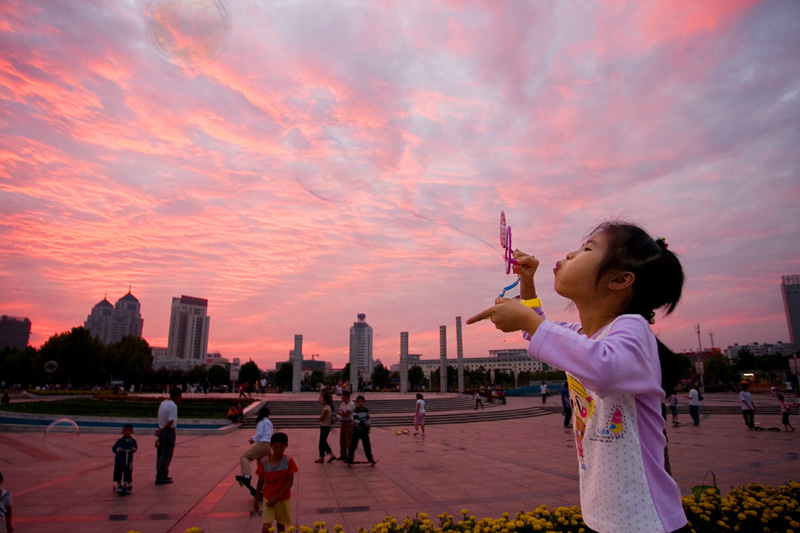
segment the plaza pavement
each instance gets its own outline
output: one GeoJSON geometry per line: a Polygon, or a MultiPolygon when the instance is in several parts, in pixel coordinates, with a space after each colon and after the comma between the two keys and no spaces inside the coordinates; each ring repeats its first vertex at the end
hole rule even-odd
{"type": "MultiPolygon", "coordinates": [[[[324,520],[331,531],[339,523],[349,532],[370,528],[388,514],[399,520],[425,511],[433,518],[444,511],[457,516],[464,507],[479,518],[533,509],[542,503],[550,507],[579,505],[577,469],[572,431],[562,427],[563,417],[555,413],[537,417],[505,421],[429,426],[426,438],[395,434],[396,428],[374,428],[371,435],[377,465],[316,464],[318,431],[314,429],[287,429],[290,441],[288,452],[299,465],[291,495],[296,525],[309,525],[324,520]]],[[[261,514],[251,512],[252,497],[235,483],[239,454],[246,449],[251,431],[241,430],[218,436],[179,435],[170,473],[175,484],[154,486],[155,454],[153,434],[135,434],[140,448],[135,459],[133,496],[120,497],[112,493],[113,458],[111,450],[116,434],[82,434],[77,440],[36,432],[0,433],[0,469],[6,479],[2,487],[13,491],[15,532],[151,533],[178,532],[197,525],[207,533],[260,532],[261,514]]],[[[700,426],[692,427],[688,415],[680,414],[685,425],[668,429],[672,472],[684,495],[703,480],[706,470],[714,471],[723,494],[733,486],[754,482],[775,486],[800,477],[798,454],[799,433],[749,432],[738,414],[702,414],[700,426]]],[[[738,405],[736,395],[707,395],[703,405],[738,405]]],[[[780,426],[779,415],[756,415],[756,421],[765,427],[780,426]]],[[[541,405],[540,398],[509,398],[508,408],[522,404],[541,405]]],[[[334,430],[329,440],[337,456],[339,432],[334,430]]],[[[770,403],[771,398],[756,398],[756,402],[770,403]]]]}

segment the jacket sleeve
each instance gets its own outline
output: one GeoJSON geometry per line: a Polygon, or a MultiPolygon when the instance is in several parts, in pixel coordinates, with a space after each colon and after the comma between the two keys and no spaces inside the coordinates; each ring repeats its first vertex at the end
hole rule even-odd
{"type": "Polygon", "coordinates": [[[541,324],[531,339],[528,351],[531,356],[573,374],[602,397],[611,394],[640,394],[660,389],[661,371],[655,338],[646,321],[638,315],[623,315],[612,323],[606,336],[598,341],[576,332],[574,328],[548,321],[541,324]]]}

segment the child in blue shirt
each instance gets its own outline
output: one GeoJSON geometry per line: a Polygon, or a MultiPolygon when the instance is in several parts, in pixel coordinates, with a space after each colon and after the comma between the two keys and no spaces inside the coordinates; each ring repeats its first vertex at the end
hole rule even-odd
{"type": "Polygon", "coordinates": [[[131,494],[132,490],[132,467],[133,455],[138,449],[136,440],[132,438],[133,428],[131,424],[125,424],[122,429],[122,438],[118,439],[112,447],[115,456],[113,480],[116,485],[114,489],[119,495],[131,494]]]}

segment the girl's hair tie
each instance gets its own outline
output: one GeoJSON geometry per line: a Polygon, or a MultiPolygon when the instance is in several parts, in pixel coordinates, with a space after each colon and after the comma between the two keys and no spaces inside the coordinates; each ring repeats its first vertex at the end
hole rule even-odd
{"type": "Polygon", "coordinates": [[[656,240],[657,244],[663,249],[668,249],[668,245],[665,240],[665,237],[658,237],[656,240]]]}
{"type": "Polygon", "coordinates": [[[655,317],[656,315],[654,311],[651,311],[648,318],[648,321],[651,325],[655,323],[655,317]]]}

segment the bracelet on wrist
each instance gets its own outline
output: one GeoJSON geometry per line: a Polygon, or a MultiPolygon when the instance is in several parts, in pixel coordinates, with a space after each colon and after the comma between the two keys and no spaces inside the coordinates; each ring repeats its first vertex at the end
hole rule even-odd
{"type": "Polygon", "coordinates": [[[521,300],[521,303],[526,306],[530,308],[542,307],[542,302],[540,298],[532,298],[534,299],[521,300]]]}

